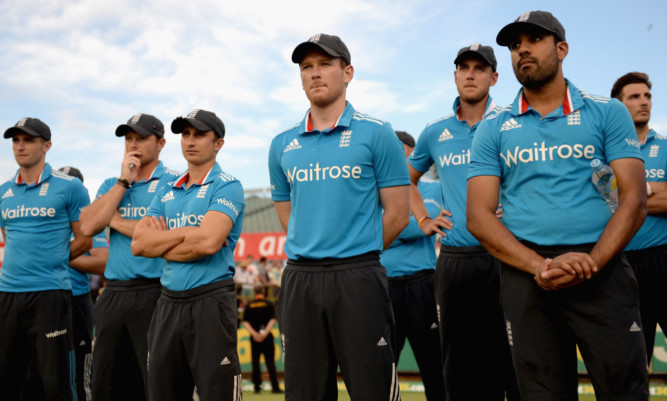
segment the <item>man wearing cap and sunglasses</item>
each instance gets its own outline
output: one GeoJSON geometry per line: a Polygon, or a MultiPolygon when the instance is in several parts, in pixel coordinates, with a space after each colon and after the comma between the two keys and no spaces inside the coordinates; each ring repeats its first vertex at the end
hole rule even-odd
{"type": "Polygon", "coordinates": [[[640,318],[637,282],[622,251],[646,217],[646,185],[643,163],[633,122],[626,108],[619,101],[585,93],[563,77],[562,63],[569,51],[564,28],[550,12],[532,10],[499,31],[496,42],[509,48],[514,72],[522,87],[513,103],[494,117],[481,121],[472,146],[468,185],[467,208],[468,228],[490,252],[502,262],[501,300],[522,400],[578,400],[575,344],[579,347],[598,400],[648,400],[648,369],[640,318]],[[590,162],[599,158],[614,169],[618,183],[619,205],[614,214],[592,184],[590,162]],[[504,211],[502,221],[494,217],[500,193],[504,211]]]}
{"type": "Polygon", "coordinates": [[[422,229],[428,235],[441,234],[441,246],[434,281],[434,290],[437,301],[442,355],[442,371],[448,400],[466,400],[479,378],[475,371],[480,360],[485,360],[492,374],[486,380],[487,385],[474,390],[481,400],[504,400],[506,391],[509,400],[519,398],[517,390],[499,302],[500,268],[498,261],[487,252],[466,228],[465,208],[466,198],[466,185],[470,148],[481,119],[497,114],[499,110],[489,94],[490,87],[495,85],[498,78],[496,58],[492,47],[476,43],[460,49],[454,61],[455,66],[454,77],[459,96],[455,99],[452,113],[427,125],[420,135],[414,151],[408,160],[412,184],[412,210],[422,229]],[[420,178],[435,163],[437,169],[445,207],[435,219],[429,216],[417,187],[420,178]]]}
{"type": "Polygon", "coordinates": [[[349,51],[338,36],[319,34],[296,46],[291,60],[299,65],[302,85],[311,106],[301,123],[275,137],[270,147],[269,162],[272,196],[280,222],[287,234],[285,249],[289,259],[283,275],[278,310],[278,319],[285,359],[285,399],[307,400],[337,399],[336,373],[338,365],[352,399],[395,400],[400,399],[392,348],[394,325],[385,269],[379,262],[379,253],[391,244],[409,222],[409,177],[402,145],[389,123],[358,112],[346,100],[346,89],[354,74],[349,51]]]}
{"type": "Polygon", "coordinates": [[[237,179],[221,170],[216,158],[224,143],[225,129],[223,123],[213,112],[197,109],[186,116],[176,118],[171,125],[172,132],[181,134],[181,150],[188,164],[188,171],[161,189],[153,200],[147,214],[136,227],[132,243],[133,254],[166,261],[161,280],[163,287],[148,333],[149,353],[149,392],[151,400],[182,400],[191,398],[195,385],[202,400],[241,400],[241,371],[237,351],[237,315],[233,252],[241,232],[245,205],[242,185],[237,179]]]}
{"type": "Polygon", "coordinates": [[[74,360],[71,308],[72,287],[67,264],[90,249],[93,241],[81,232],[79,218],[80,211],[91,202],[88,193],[81,181],[53,169],[44,159],[51,146],[51,131],[45,123],[35,118],[24,118],[4,132],[4,138],[11,138],[13,151],[19,170],[13,178],[0,186],[0,228],[6,243],[4,260],[0,276],[0,314],[2,320],[0,334],[0,398],[10,400],[22,399],[28,373],[39,377],[31,384],[30,393],[47,400],[71,400],[75,397],[73,385],[74,360]]]}
{"type": "Polygon", "coordinates": [[[140,219],[145,216],[149,205],[160,187],[177,177],[177,173],[165,168],[159,159],[159,155],[165,144],[163,123],[155,117],[147,114],[137,114],[116,129],[115,135],[125,139],[125,152],[121,167],[120,176],[105,180],[98,190],[97,199],[83,211],[81,217],[82,231],[87,235],[94,235],[109,227],[109,258],[104,274],[107,280],[106,288],[95,304],[94,313],[96,339],[93,351],[91,388],[93,397],[96,401],[113,400],[147,400],[146,379],[147,341],[146,336],[155,305],[159,296],[161,287],[159,280],[162,273],[163,260],[132,256],[130,246],[133,232],[140,219]]]}

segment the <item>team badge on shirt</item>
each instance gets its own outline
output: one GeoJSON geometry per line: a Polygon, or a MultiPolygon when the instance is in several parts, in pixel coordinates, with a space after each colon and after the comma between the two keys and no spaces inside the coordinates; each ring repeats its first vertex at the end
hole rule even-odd
{"type": "Polygon", "coordinates": [[[210,184],[205,184],[207,185],[203,185],[199,190],[196,196],[196,198],[202,199],[205,198],[209,185],[210,184]]]}
{"type": "MultiPolygon", "coordinates": [[[[648,158],[654,158],[658,157],[659,149],[659,145],[651,145],[650,147],[649,154],[648,158]]],[[[4,199],[4,196],[3,197],[4,199]]]]}
{"type": "Polygon", "coordinates": [[[339,144],[339,147],[349,147],[351,138],[352,132],[351,130],[346,130],[342,132],[339,144]]]}
{"type": "Polygon", "coordinates": [[[570,125],[581,125],[581,115],[579,110],[578,109],[577,111],[570,113],[567,118],[567,124],[570,125]]]}
{"type": "Polygon", "coordinates": [[[40,187],[39,196],[47,196],[49,185],[49,183],[42,183],[40,187]]]}

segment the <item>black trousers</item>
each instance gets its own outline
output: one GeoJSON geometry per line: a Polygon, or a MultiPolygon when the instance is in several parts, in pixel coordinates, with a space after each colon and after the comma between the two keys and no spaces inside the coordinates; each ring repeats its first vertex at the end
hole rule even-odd
{"type": "Polygon", "coordinates": [[[471,388],[480,400],[503,401],[506,395],[509,401],[517,401],[519,396],[500,304],[500,266],[498,261],[492,257],[481,247],[451,247],[441,246],[434,279],[435,294],[438,307],[443,365],[442,367],[448,401],[469,400],[471,388]],[[484,371],[484,386],[479,386],[480,368],[484,371]]]}
{"type": "Polygon", "coordinates": [[[237,351],[237,330],[238,324],[235,287],[233,280],[229,279],[184,291],[171,291],[165,288],[158,301],[148,335],[149,352],[148,369],[149,394],[152,401],[174,401],[191,400],[195,385],[201,400],[241,401],[241,371],[237,351]]]}
{"type": "MultiPolygon", "coordinates": [[[[623,254],[612,259],[596,276],[577,285],[556,291],[545,291],[537,285],[532,275],[503,264],[501,294],[511,348],[522,398],[526,400],[544,400],[573,401],[578,400],[578,380],[576,350],[578,346],[595,390],[596,400],[648,400],[648,370],[639,309],[639,293],[633,272],[623,254]]],[[[567,252],[589,252],[593,245],[569,246],[542,246],[526,244],[544,257],[553,258],[567,252]]]]}
{"type": "Polygon", "coordinates": [[[351,258],[337,259],[288,261],[282,277],[282,285],[278,308],[278,320],[284,352],[286,400],[338,400],[338,393],[336,375],[338,366],[352,400],[400,400],[400,396],[392,347],[394,328],[393,314],[387,288],[386,272],[376,252],[351,258]]]}
{"type": "Polygon", "coordinates": [[[261,383],[262,383],[260,365],[260,356],[264,355],[265,364],[268,371],[272,386],[273,391],[280,390],[275,365],[275,349],[274,338],[272,334],[269,334],[263,342],[257,342],[251,339],[252,376],[253,382],[255,389],[260,389],[261,383]]]}
{"type": "Polygon", "coordinates": [[[76,365],[76,390],[78,401],[88,401],[92,399],[90,381],[92,357],[93,319],[93,307],[91,293],[87,293],[79,296],[73,296],[72,303],[73,336],[76,365]]]}
{"type": "Polygon", "coordinates": [[[71,290],[50,290],[22,293],[0,292],[0,315],[2,319],[0,326],[0,400],[72,400],[74,384],[74,359],[71,316],[71,290]]]}
{"type": "Polygon", "coordinates": [[[409,341],[419,369],[425,389],[425,393],[427,401],[442,401],[445,397],[445,389],[442,371],[440,340],[433,281],[434,270],[428,269],[407,276],[389,277],[388,288],[393,308],[396,327],[395,344],[394,349],[397,364],[406,339],[409,341]]]}
{"type": "Polygon", "coordinates": [[[635,274],[639,288],[640,300],[640,310],[648,360],[650,362],[653,355],[657,323],[662,330],[667,333],[667,305],[665,305],[665,291],[664,286],[667,281],[667,244],[641,250],[625,252],[628,260],[635,274]]]}
{"type": "Polygon", "coordinates": [[[96,334],[92,365],[92,393],[94,401],[113,401],[117,400],[144,401],[148,399],[146,359],[148,351],[147,336],[149,326],[161,288],[159,279],[138,279],[129,281],[110,280],[94,306],[94,315],[96,334]]]}

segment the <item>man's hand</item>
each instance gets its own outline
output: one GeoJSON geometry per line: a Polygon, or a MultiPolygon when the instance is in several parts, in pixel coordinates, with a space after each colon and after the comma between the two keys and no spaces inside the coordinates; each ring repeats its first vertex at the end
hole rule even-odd
{"type": "Polygon", "coordinates": [[[594,261],[589,254],[585,253],[570,252],[559,256],[550,261],[547,265],[540,265],[536,270],[536,274],[535,279],[539,286],[546,290],[558,290],[579,284],[588,279],[591,279],[599,270],[594,261]]]}
{"type": "Polygon", "coordinates": [[[667,182],[648,181],[648,185],[650,186],[652,194],[663,192],[667,190],[667,182]]]}
{"type": "Polygon", "coordinates": [[[451,212],[447,210],[442,209],[439,215],[434,219],[428,217],[421,222],[420,228],[426,235],[430,236],[437,233],[444,237],[447,235],[443,230],[451,230],[453,227],[453,223],[447,218],[452,216],[451,212]]]}
{"type": "Polygon", "coordinates": [[[139,169],[141,166],[140,159],[139,161],[140,152],[136,151],[132,151],[126,153],[122,162],[121,167],[121,171],[120,178],[127,180],[131,184],[136,181],[139,169]]]}

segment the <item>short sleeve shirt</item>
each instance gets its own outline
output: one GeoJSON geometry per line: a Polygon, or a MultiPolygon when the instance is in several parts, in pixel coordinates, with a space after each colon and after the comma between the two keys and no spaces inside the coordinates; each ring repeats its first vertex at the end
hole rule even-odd
{"type": "MultiPolygon", "coordinates": [[[[414,274],[423,270],[435,270],[436,262],[435,244],[436,236],[427,236],[419,227],[418,221],[411,214],[409,223],[392,245],[382,253],[380,258],[381,264],[386,268],[388,277],[396,277],[414,274]]],[[[443,207],[441,190],[439,181],[422,176],[419,182],[418,187],[429,215],[433,218],[437,217],[443,207]]]]}
{"type": "Polygon", "coordinates": [[[13,179],[0,185],[0,227],[5,228],[6,238],[5,253],[2,268],[0,272],[0,291],[13,292],[27,292],[64,289],[71,290],[72,286],[68,271],[68,266],[70,249],[69,245],[72,234],[71,223],[79,220],[80,211],[90,203],[89,195],[81,181],[56,170],[47,163],[35,184],[25,184],[18,172],[13,179]]]}
{"type": "MultiPolygon", "coordinates": [[[[109,257],[105,273],[106,278],[112,280],[125,280],[159,278],[161,275],[164,261],[160,259],[133,256],[130,247],[132,238],[110,228],[109,241],[109,257]]],[[[120,202],[118,209],[122,218],[132,220],[139,220],[146,215],[149,206],[158,190],[169,182],[174,180],[180,175],[176,172],[166,168],[160,161],[152,174],[144,180],[134,183],[126,192],[120,202]]],[[[117,178],[109,178],[103,182],[98,191],[97,197],[104,196],[117,182],[117,178]]]]}
{"type": "Polygon", "coordinates": [[[350,257],[382,249],[382,210],[378,190],[387,187],[410,185],[409,175],[402,145],[389,123],[358,112],[349,103],[334,126],[321,132],[310,127],[309,110],[301,123],[275,137],[270,145],[269,166],[272,200],[277,201],[291,201],[291,206],[285,250],[290,259],[308,258],[313,259],[350,257]]]}
{"type": "Polygon", "coordinates": [[[199,183],[186,187],[188,176],[187,172],[175,181],[162,188],[152,201],[147,216],[164,216],[169,229],[188,226],[199,227],[207,211],[215,211],[223,213],[231,219],[234,225],[221,249],[212,255],[187,262],[172,262],[157,258],[164,266],[161,282],[164,287],[173,291],[184,291],[233,277],[235,269],[233,253],[241,233],[245,205],[243,187],[237,179],[221,170],[216,162],[207,175],[199,183]]]}
{"type": "Polygon", "coordinates": [[[487,118],[480,123],[472,145],[469,177],[488,175],[500,177],[501,201],[503,205],[503,222],[518,239],[542,245],[571,245],[597,242],[611,215],[609,207],[591,182],[591,161],[596,158],[607,164],[614,160],[624,158],[641,158],[635,128],[627,108],[617,100],[588,94],[567,81],[567,94],[561,107],[543,117],[527,104],[520,91],[512,105],[504,109],[497,116],[487,118]]]}
{"type": "MultiPolygon", "coordinates": [[[[447,235],[441,238],[441,243],[447,246],[458,247],[480,246],[479,241],[466,229],[466,187],[471,145],[479,122],[472,127],[465,121],[458,119],[457,113],[460,103],[460,98],[456,98],[453,107],[454,113],[433,122],[426,126],[420,135],[414,150],[408,161],[411,166],[421,172],[426,172],[435,163],[437,169],[444,202],[444,209],[449,210],[453,215],[449,218],[453,224],[452,229],[447,231],[447,235]]],[[[489,96],[484,114],[484,118],[496,113],[500,110],[489,96]]]]}
{"type": "MultiPolygon", "coordinates": [[[[663,182],[667,181],[665,174],[667,167],[667,137],[660,135],[653,130],[650,130],[645,143],[640,145],[641,151],[644,161],[647,181],[652,181],[663,182]]],[[[654,215],[648,214],[642,226],[635,235],[626,250],[638,250],[667,244],[667,216],[663,215],[654,215]]]]}
{"type": "MultiPolygon", "coordinates": [[[[72,284],[72,292],[73,296],[78,296],[90,293],[90,274],[88,273],[82,272],[70,266],[69,269],[69,273],[72,284]]],[[[92,248],[108,248],[106,233],[102,232],[93,237],[93,241],[92,248]]],[[[89,256],[91,252],[87,252],[83,255],[89,256]]]]}

